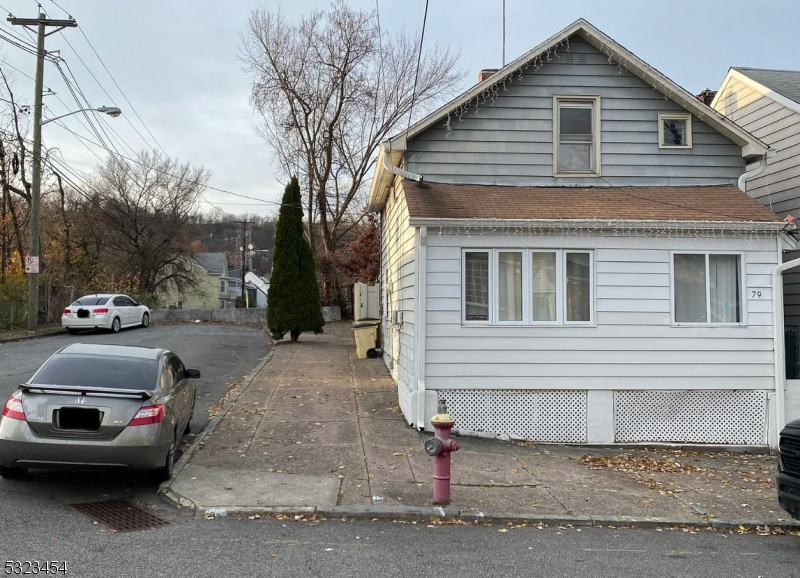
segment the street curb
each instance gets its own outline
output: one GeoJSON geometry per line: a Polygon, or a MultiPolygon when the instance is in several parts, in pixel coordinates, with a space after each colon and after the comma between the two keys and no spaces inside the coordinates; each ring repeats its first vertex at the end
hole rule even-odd
{"type": "Polygon", "coordinates": [[[56,331],[43,333],[41,334],[24,336],[16,338],[0,339],[0,345],[8,343],[15,343],[51,337],[65,335],[68,333],[66,329],[56,331]]]}
{"type": "Polygon", "coordinates": [[[504,524],[532,526],[619,528],[660,529],[673,529],[677,528],[723,530],[753,530],[768,527],[773,530],[800,530],[800,522],[727,521],[717,520],[595,515],[547,515],[500,513],[487,513],[475,510],[461,510],[451,507],[415,506],[354,505],[350,506],[314,507],[194,507],[195,515],[206,517],[265,516],[313,516],[326,519],[437,522],[460,522],[476,524],[504,524]]]}
{"type": "Polygon", "coordinates": [[[257,375],[272,358],[275,350],[271,349],[260,363],[248,374],[232,396],[228,398],[220,412],[210,420],[206,427],[200,432],[175,465],[171,479],[159,485],[158,493],[178,506],[197,509],[197,504],[171,489],[173,482],[185,467],[206,437],[214,430],[240,397],[248,388],[257,375]]]}

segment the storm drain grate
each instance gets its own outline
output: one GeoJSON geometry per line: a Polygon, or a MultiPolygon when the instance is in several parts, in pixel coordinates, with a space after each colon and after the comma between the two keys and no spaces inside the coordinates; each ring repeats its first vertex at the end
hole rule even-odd
{"type": "Polygon", "coordinates": [[[104,501],[79,504],[72,506],[79,512],[117,532],[126,532],[149,529],[169,525],[168,522],[126,501],[104,501]]]}

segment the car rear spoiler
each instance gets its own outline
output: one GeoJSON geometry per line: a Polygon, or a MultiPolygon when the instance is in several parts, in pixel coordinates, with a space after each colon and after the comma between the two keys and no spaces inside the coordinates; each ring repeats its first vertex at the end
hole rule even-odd
{"type": "Polygon", "coordinates": [[[71,394],[90,395],[99,395],[127,397],[133,397],[145,399],[149,399],[154,395],[154,391],[145,389],[137,390],[113,388],[90,387],[78,386],[69,386],[50,384],[45,385],[37,384],[21,384],[18,389],[24,392],[33,390],[57,393],[62,392],[71,394]]]}

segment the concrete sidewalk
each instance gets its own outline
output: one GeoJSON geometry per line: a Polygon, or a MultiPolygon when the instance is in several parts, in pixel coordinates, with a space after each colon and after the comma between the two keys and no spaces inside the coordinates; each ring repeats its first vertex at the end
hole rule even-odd
{"type": "Polygon", "coordinates": [[[406,425],[397,403],[396,387],[380,359],[357,360],[349,323],[327,324],[322,336],[302,335],[300,343],[279,342],[270,361],[262,368],[213,429],[184,460],[175,478],[165,489],[167,495],[202,511],[214,510],[257,512],[272,508],[305,511],[384,513],[433,512],[478,517],[496,514],[504,518],[604,520],[607,525],[617,517],[660,520],[665,524],[789,524],[790,518],[777,504],[775,485],[776,462],[774,456],[703,451],[608,449],[460,438],[462,449],[453,455],[453,503],[446,511],[432,508],[432,459],[423,452],[424,436],[406,425]]]}

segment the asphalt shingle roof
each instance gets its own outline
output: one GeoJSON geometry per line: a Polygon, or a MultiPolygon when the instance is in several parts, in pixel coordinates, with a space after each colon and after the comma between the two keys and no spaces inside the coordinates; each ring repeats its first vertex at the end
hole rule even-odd
{"type": "Polygon", "coordinates": [[[796,71],[739,67],[734,67],[734,69],[755,81],[793,101],[800,103],[800,71],[796,71]]]}
{"type": "Polygon", "coordinates": [[[195,261],[210,273],[213,274],[221,275],[225,272],[226,266],[226,255],[222,252],[215,252],[213,253],[199,253],[195,255],[195,261]]]}
{"type": "Polygon", "coordinates": [[[647,187],[522,187],[491,185],[472,185],[419,182],[404,180],[404,189],[410,218],[491,219],[521,219],[640,220],[775,222],[782,220],[735,186],[647,187]]]}

